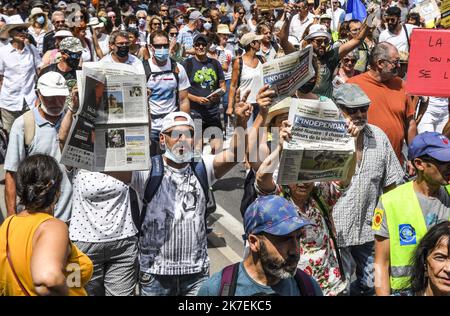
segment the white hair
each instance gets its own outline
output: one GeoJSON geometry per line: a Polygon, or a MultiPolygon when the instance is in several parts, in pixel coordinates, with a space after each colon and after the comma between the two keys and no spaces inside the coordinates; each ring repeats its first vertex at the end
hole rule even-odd
{"type": "Polygon", "coordinates": [[[146,11],[144,10],[139,10],[136,12],[136,16],[138,16],[140,13],[145,15],[147,18],[148,15],[146,11]]]}

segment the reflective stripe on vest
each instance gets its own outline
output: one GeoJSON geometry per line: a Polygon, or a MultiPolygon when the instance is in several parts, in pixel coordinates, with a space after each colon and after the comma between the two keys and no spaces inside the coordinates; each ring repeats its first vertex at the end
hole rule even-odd
{"type": "MultiPolygon", "coordinates": [[[[381,196],[381,200],[385,211],[386,220],[388,225],[390,244],[390,285],[392,290],[399,290],[407,288],[411,285],[409,279],[411,268],[411,259],[418,244],[427,231],[425,220],[417,197],[413,187],[413,182],[408,182],[381,196]]],[[[446,186],[446,190],[450,195],[450,186],[446,186]]]]}

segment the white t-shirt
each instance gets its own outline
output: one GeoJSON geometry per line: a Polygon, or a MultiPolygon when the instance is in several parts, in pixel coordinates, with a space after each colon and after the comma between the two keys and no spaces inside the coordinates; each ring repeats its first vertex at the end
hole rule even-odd
{"type": "Polygon", "coordinates": [[[333,16],[333,19],[331,25],[331,30],[334,31],[338,31],[339,25],[343,22],[345,18],[345,14],[346,14],[344,10],[340,8],[334,9],[336,10],[332,12],[331,8],[330,8],[326,10],[326,12],[328,15],[333,16]]]}
{"type": "Polygon", "coordinates": [[[99,46],[104,56],[108,54],[109,54],[110,50],[109,45],[109,35],[102,33],[100,37],[98,39],[99,46]]]}
{"type": "MultiPolygon", "coordinates": [[[[150,77],[147,83],[147,86],[152,92],[149,98],[149,102],[150,110],[152,115],[161,115],[176,111],[177,107],[176,100],[176,94],[177,82],[175,76],[172,72],[150,77]]],[[[177,62],[177,66],[179,71],[178,75],[179,81],[178,91],[186,90],[190,87],[190,83],[184,67],[177,62]]],[[[171,61],[169,58],[167,64],[161,67],[155,64],[151,58],[149,61],[152,72],[158,72],[171,71],[171,61]]],[[[162,127],[162,123],[163,117],[160,118],[152,119],[152,129],[160,130],[162,127]]]]}
{"type": "Polygon", "coordinates": [[[133,223],[128,186],[122,182],[106,174],[79,169],[75,169],[73,180],[73,205],[71,223],[69,228],[70,238],[72,241],[93,242],[108,242],[122,239],[136,235],[138,231],[133,223]]]}
{"type": "Polygon", "coordinates": [[[224,70],[224,76],[225,80],[230,80],[232,75],[232,66],[233,52],[227,48],[223,49],[219,46],[217,47],[218,53],[218,60],[222,66],[228,61],[228,70],[226,73],[224,70]]]}
{"type": "Polygon", "coordinates": [[[309,12],[307,17],[304,21],[300,21],[299,16],[299,14],[294,15],[291,21],[290,27],[289,30],[289,35],[292,35],[301,40],[306,29],[313,21],[313,17],[315,17],[310,13],[309,12]]]}
{"type": "MultiPolygon", "coordinates": [[[[198,273],[209,267],[209,258],[207,252],[207,241],[205,227],[206,198],[199,182],[189,165],[181,169],[173,169],[164,162],[164,176],[159,188],[148,205],[142,227],[144,236],[140,240],[140,268],[142,272],[166,275],[177,275],[198,273]]],[[[141,199],[144,197],[145,185],[151,171],[135,171],[130,186],[135,189],[141,199]]],[[[214,155],[206,155],[202,157],[205,165],[209,186],[213,185],[216,180],[213,165],[214,155]]]]}
{"type": "MultiPolygon", "coordinates": [[[[396,47],[399,52],[402,51],[407,52],[409,51],[408,40],[408,39],[406,35],[404,27],[402,27],[401,31],[398,36],[392,33],[387,29],[381,32],[379,38],[379,42],[381,42],[385,41],[390,43],[396,47]]],[[[417,27],[417,26],[409,24],[405,24],[405,26],[408,32],[408,36],[410,40],[411,34],[413,29],[417,27]]]]}
{"type": "MultiPolygon", "coordinates": [[[[136,67],[140,67],[142,70],[143,72],[143,66],[141,60],[135,56],[131,54],[128,54],[128,58],[125,64],[131,65],[136,67]]],[[[112,57],[111,53],[109,54],[104,56],[101,60],[103,62],[107,62],[118,63],[112,59],[112,57]]]]}

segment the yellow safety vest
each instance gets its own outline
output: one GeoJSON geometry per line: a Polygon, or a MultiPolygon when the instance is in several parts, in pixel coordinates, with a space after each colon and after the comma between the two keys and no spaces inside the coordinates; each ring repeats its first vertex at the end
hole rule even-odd
{"type": "MultiPolygon", "coordinates": [[[[381,200],[384,208],[389,231],[390,247],[390,285],[392,290],[399,290],[408,288],[410,284],[411,259],[418,244],[427,232],[425,220],[417,197],[413,187],[413,182],[408,182],[381,196],[381,200]]],[[[450,195],[450,184],[446,189],[450,195]]]]}

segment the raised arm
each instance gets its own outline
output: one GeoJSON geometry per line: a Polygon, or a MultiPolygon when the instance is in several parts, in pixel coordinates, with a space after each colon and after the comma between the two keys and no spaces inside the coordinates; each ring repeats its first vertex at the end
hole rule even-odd
{"type": "Polygon", "coordinates": [[[267,144],[267,135],[268,131],[266,130],[267,120],[269,109],[272,104],[272,99],[275,95],[275,91],[269,88],[267,84],[257,93],[256,100],[260,108],[260,110],[252,126],[248,130],[248,143],[246,155],[248,161],[253,170],[257,171],[262,163],[270,153],[270,149],[267,144]]]}
{"type": "Polygon", "coordinates": [[[282,48],[286,55],[296,51],[297,49],[288,41],[290,30],[290,25],[293,17],[295,13],[295,10],[293,4],[286,4],[284,8],[286,16],[287,17],[284,22],[279,34],[280,44],[282,48]]]}
{"type": "Polygon", "coordinates": [[[356,48],[363,42],[367,35],[369,30],[369,28],[366,22],[367,21],[364,21],[361,26],[360,33],[359,31],[358,35],[347,42],[339,46],[339,59],[341,59],[347,55],[350,52],[356,48]]]}
{"type": "Polygon", "coordinates": [[[240,91],[238,90],[236,94],[236,103],[235,107],[236,123],[236,127],[232,137],[230,146],[227,150],[220,153],[215,156],[213,164],[216,178],[219,179],[235,166],[239,162],[244,161],[245,147],[248,142],[246,130],[247,126],[247,122],[252,112],[252,105],[246,102],[251,91],[247,91],[241,101],[240,98],[240,91]]]}
{"type": "Polygon", "coordinates": [[[276,190],[276,185],[273,179],[273,174],[279,164],[279,160],[283,149],[283,142],[291,140],[291,127],[288,121],[283,121],[282,126],[280,132],[280,136],[277,148],[263,161],[261,165],[256,174],[256,184],[260,192],[270,194],[276,190]]]}
{"type": "Polygon", "coordinates": [[[228,99],[228,107],[226,113],[228,115],[232,115],[235,101],[235,98],[237,86],[239,79],[239,58],[242,58],[242,56],[235,59],[232,66],[232,75],[229,92],[228,99]]]}

